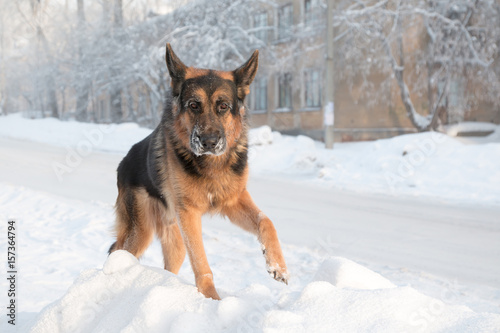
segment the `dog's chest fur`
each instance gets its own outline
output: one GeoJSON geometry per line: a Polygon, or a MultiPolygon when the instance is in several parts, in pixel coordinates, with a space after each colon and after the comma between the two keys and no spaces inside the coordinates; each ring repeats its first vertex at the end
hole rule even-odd
{"type": "Polygon", "coordinates": [[[196,157],[186,150],[182,152],[184,161],[180,162],[179,157],[172,152],[177,148],[168,140],[168,136],[158,134],[165,143],[159,151],[163,152],[169,150],[169,154],[162,154],[164,158],[154,158],[156,165],[155,169],[160,175],[161,183],[160,187],[166,200],[176,209],[186,206],[196,206],[209,213],[219,213],[224,207],[233,205],[237,200],[239,196],[245,189],[248,176],[248,169],[246,165],[246,145],[229,150],[225,155],[196,157]],[[243,170],[235,170],[234,164],[244,164],[243,170]],[[239,160],[244,158],[244,163],[239,160]],[[240,153],[245,150],[245,154],[240,153]]]}

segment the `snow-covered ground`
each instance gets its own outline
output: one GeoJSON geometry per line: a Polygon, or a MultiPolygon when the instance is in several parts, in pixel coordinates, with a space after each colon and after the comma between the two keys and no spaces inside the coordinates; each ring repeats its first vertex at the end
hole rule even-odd
{"type": "MultiPolygon", "coordinates": [[[[431,133],[411,135],[373,142],[338,144],[333,151],[324,150],[321,144],[304,137],[283,136],[264,127],[251,132],[251,178],[249,188],[257,203],[275,222],[292,276],[289,287],[278,283],[267,276],[257,240],[221,219],[207,219],[204,224],[205,247],[222,301],[207,300],[197,293],[187,259],[177,277],[162,269],[160,245],[155,242],[139,263],[127,253],[119,252],[107,258],[106,251],[112,241],[113,203],[116,196],[115,168],[127,149],[150,132],[135,125],[103,126],[50,119],[29,120],[13,115],[0,118],[0,219],[14,218],[18,219],[19,297],[18,321],[21,332],[110,332],[203,331],[278,332],[335,331],[424,332],[435,331],[492,332],[500,330],[500,202],[500,133],[499,129],[481,144],[464,144],[446,136],[431,133]]],[[[1,248],[6,249],[6,239],[0,239],[1,248]]],[[[1,289],[6,291],[6,281],[2,279],[1,289]]],[[[1,329],[9,328],[3,319],[1,329]]]]}

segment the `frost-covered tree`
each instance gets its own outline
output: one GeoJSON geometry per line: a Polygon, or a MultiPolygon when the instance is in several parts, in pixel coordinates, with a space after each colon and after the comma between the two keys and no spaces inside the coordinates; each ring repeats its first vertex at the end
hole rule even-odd
{"type": "Polygon", "coordinates": [[[170,41],[176,52],[186,63],[205,68],[218,68],[226,70],[234,69],[241,65],[256,48],[261,48],[265,53],[269,47],[252,33],[250,21],[257,6],[263,2],[255,0],[219,0],[215,1],[199,0],[194,0],[172,13],[170,28],[163,40],[170,41]]]}
{"type": "Polygon", "coordinates": [[[43,115],[48,110],[59,110],[63,118],[74,115],[77,120],[104,122],[136,121],[144,125],[154,126],[158,122],[169,80],[164,61],[165,45],[168,40],[187,64],[194,66],[227,69],[234,69],[247,59],[254,49],[259,48],[264,54],[271,48],[254,36],[249,20],[253,6],[261,3],[256,0],[217,0],[170,1],[167,6],[161,1],[147,0],[124,2],[120,0],[87,1],[81,0],[61,2],[26,0],[13,1],[0,0],[3,9],[7,8],[13,15],[2,15],[2,26],[30,26],[16,31],[16,41],[2,49],[2,68],[15,69],[2,73],[14,89],[3,89],[1,97],[24,102],[16,104],[18,109],[41,110],[43,115]],[[154,9],[164,10],[165,14],[157,14],[154,9]],[[108,115],[103,109],[110,109],[108,115]]]}
{"type": "Polygon", "coordinates": [[[75,119],[81,121],[88,121],[88,116],[87,111],[88,105],[90,82],[86,74],[85,73],[88,62],[88,55],[85,51],[86,43],[87,29],[85,15],[84,0],[77,0],[77,24],[75,34],[78,51],[74,68],[76,78],[75,82],[76,100],[75,119]]]}
{"type": "MultiPolygon", "coordinates": [[[[29,104],[34,109],[49,113],[52,117],[58,117],[57,88],[56,78],[58,74],[58,65],[55,57],[58,45],[52,45],[47,36],[48,32],[47,25],[49,18],[47,14],[48,1],[40,1],[31,0],[27,1],[6,2],[2,3],[2,11],[6,10],[6,14],[2,15],[3,27],[9,30],[10,34],[19,34],[14,41],[10,41],[9,45],[4,44],[2,66],[5,70],[4,74],[19,91],[15,92],[11,89],[4,89],[5,96],[8,92],[21,95],[29,104]],[[30,40],[28,45],[24,39],[30,40]]],[[[8,39],[14,38],[10,35],[8,39]]]]}
{"type": "Polygon", "coordinates": [[[412,124],[420,131],[436,128],[439,123],[439,109],[445,109],[449,114],[465,112],[472,108],[478,100],[499,104],[500,87],[498,73],[493,68],[494,60],[499,57],[498,40],[500,33],[500,19],[499,4],[494,0],[359,0],[339,2],[334,18],[336,32],[335,45],[339,62],[337,68],[341,69],[342,79],[352,83],[361,81],[361,89],[371,100],[379,102],[391,91],[392,83],[396,82],[401,100],[412,124]],[[414,99],[427,95],[428,104],[423,113],[415,107],[414,99]],[[453,108],[444,102],[453,98],[452,93],[461,97],[453,108]],[[379,85],[371,78],[382,77],[379,85]]]}

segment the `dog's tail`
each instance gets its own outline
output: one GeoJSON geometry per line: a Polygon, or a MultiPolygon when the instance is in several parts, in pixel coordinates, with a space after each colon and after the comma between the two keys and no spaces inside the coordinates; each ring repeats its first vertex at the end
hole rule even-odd
{"type": "Polygon", "coordinates": [[[110,247],[108,251],[108,255],[109,255],[115,250],[116,246],[116,242],[114,242],[110,247]]]}

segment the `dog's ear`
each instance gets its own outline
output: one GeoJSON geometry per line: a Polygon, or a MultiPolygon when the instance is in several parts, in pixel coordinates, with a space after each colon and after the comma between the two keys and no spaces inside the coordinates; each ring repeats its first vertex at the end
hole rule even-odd
{"type": "Polygon", "coordinates": [[[253,80],[257,72],[258,66],[258,59],[259,51],[255,50],[251,57],[246,61],[246,63],[241,66],[234,71],[235,85],[236,83],[238,98],[243,101],[245,97],[250,92],[249,87],[253,80]]]}
{"type": "Polygon", "coordinates": [[[166,62],[167,66],[171,79],[171,83],[173,95],[176,96],[180,93],[180,88],[185,78],[187,68],[172,50],[171,46],[168,42],[166,45],[166,62]]]}

